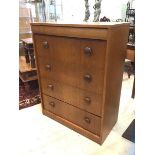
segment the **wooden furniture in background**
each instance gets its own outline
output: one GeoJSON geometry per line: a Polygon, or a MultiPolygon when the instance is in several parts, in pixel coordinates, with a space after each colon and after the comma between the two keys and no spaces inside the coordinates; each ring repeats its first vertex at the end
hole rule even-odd
{"type": "Polygon", "coordinates": [[[127,49],[126,59],[131,60],[129,61],[134,62],[135,60],[135,50],[133,49],[127,49]]]}
{"type": "Polygon", "coordinates": [[[31,63],[26,63],[25,58],[24,56],[20,56],[19,59],[19,76],[23,83],[24,83],[26,90],[27,91],[29,91],[29,83],[27,82],[35,80],[39,79],[37,77],[37,70],[36,68],[32,68],[30,64],[31,63]]]}
{"type": "Polygon", "coordinates": [[[32,38],[24,38],[26,39],[21,39],[21,40],[23,43],[24,50],[26,63],[30,63],[31,67],[34,68],[36,67],[35,62],[35,58],[34,54],[33,43],[32,38]]]}
{"type": "MultiPolygon", "coordinates": [[[[129,31],[128,42],[127,46],[127,50],[126,59],[130,61],[131,66],[129,68],[128,73],[129,79],[131,74],[131,73],[135,74],[135,10],[129,1],[127,4],[126,17],[125,21],[130,22],[129,31]]],[[[135,94],[135,75],[134,78],[134,82],[132,92],[132,98],[134,98],[135,94]]]]}
{"type": "MultiPolygon", "coordinates": [[[[131,65],[132,68],[133,68],[134,72],[133,70],[134,74],[134,81],[132,90],[132,94],[131,97],[134,98],[135,96],[135,45],[132,46],[130,45],[127,46],[126,59],[130,61],[131,65]]],[[[130,78],[130,76],[132,71],[130,71],[133,69],[130,69],[129,68],[128,74],[130,78]]]]}
{"type": "Polygon", "coordinates": [[[126,56],[125,63],[127,70],[128,77],[130,78],[131,74],[135,74],[135,46],[133,46],[127,45],[126,56]]]}
{"type": "Polygon", "coordinates": [[[128,38],[129,26],[127,23],[107,23],[94,24],[84,23],[80,24],[36,23],[31,24],[33,35],[34,46],[36,57],[40,90],[42,101],[42,108],[43,114],[65,125],[98,143],[101,145],[117,121],[120,97],[123,72],[123,66],[126,53],[126,46],[128,38]]]}
{"type": "MultiPolygon", "coordinates": [[[[135,119],[133,119],[133,120],[130,124],[129,126],[122,135],[122,137],[123,137],[135,143],[135,119]]],[[[135,46],[128,46],[130,45],[127,46],[126,59],[128,60],[131,62],[132,68],[133,66],[135,71],[135,46]]],[[[131,98],[133,98],[134,100],[135,96],[135,74],[134,76],[134,80],[132,90],[131,98]]],[[[129,73],[127,74],[130,74],[130,70],[129,73]]]]}
{"type": "Polygon", "coordinates": [[[135,9],[133,8],[132,7],[129,1],[127,5],[126,16],[125,21],[129,22],[130,23],[129,30],[128,45],[133,46],[135,45],[135,9]]]}

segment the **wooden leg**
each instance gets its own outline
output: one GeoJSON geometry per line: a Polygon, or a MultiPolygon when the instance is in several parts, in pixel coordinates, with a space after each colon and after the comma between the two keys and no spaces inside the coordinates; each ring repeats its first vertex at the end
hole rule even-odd
{"type": "Polygon", "coordinates": [[[26,63],[30,63],[29,57],[29,53],[27,49],[25,47],[24,50],[25,55],[26,63]]]}
{"type": "Polygon", "coordinates": [[[125,70],[127,73],[129,79],[132,73],[132,66],[131,61],[126,61],[125,64],[125,70]]]}
{"type": "Polygon", "coordinates": [[[128,74],[128,78],[130,78],[131,74],[130,73],[130,69],[127,74],[128,74]]]}
{"type": "Polygon", "coordinates": [[[128,68],[129,66],[128,71],[128,77],[129,79],[132,73],[132,65],[130,61],[128,68]]]}
{"type": "Polygon", "coordinates": [[[34,52],[33,51],[29,51],[30,59],[32,69],[33,68],[35,68],[35,63],[34,52]]]}
{"type": "Polygon", "coordinates": [[[25,82],[24,85],[25,87],[25,91],[28,92],[29,92],[30,88],[30,84],[29,86],[28,82],[25,82]]]}

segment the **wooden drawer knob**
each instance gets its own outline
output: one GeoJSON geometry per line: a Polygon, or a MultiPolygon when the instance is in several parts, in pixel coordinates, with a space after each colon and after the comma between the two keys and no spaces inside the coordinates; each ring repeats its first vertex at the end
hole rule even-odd
{"type": "Polygon", "coordinates": [[[49,45],[47,41],[44,41],[43,44],[43,46],[45,49],[49,48],[49,45]]]}
{"type": "Polygon", "coordinates": [[[49,102],[49,104],[53,107],[55,107],[55,102],[49,102]]]}
{"type": "Polygon", "coordinates": [[[91,122],[91,120],[87,117],[84,118],[84,119],[86,123],[90,124],[91,122]]]}
{"type": "Polygon", "coordinates": [[[53,90],[54,88],[54,86],[50,84],[48,86],[49,89],[53,90]]]}
{"type": "Polygon", "coordinates": [[[84,53],[89,56],[93,55],[92,54],[92,49],[89,47],[85,47],[84,49],[84,53]]]}
{"type": "Polygon", "coordinates": [[[89,74],[85,74],[84,76],[84,80],[88,82],[91,82],[92,80],[92,76],[89,74]]]}
{"type": "Polygon", "coordinates": [[[49,71],[51,71],[51,65],[47,64],[49,65],[45,65],[45,69],[49,71]]]}
{"type": "Polygon", "coordinates": [[[86,103],[90,104],[91,102],[91,98],[89,97],[85,97],[84,100],[86,103]]]}

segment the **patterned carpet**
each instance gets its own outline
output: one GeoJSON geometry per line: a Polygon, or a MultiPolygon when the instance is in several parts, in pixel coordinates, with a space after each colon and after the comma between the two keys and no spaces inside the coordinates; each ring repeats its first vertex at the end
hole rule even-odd
{"type": "Polygon", "coordinates": [[[40,103],[41,101],[39,93],[39,89],[37,80],[29,82],[30,87],[28,93],[26,90],[23,82],[19,79],[19,110],[21,110],[21,109],[29,107],[40,103]]]}

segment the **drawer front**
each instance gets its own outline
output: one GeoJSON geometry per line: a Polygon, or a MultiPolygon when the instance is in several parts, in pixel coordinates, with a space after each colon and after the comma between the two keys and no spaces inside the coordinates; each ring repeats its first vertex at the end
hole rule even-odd
{"type": "Polygon", "coordinates": [[[78,68],[76,64],[69,64],[57,63],[53,63],[51,74],[51,78],[52,80],[73,86],[77,87],[84,90],[100,94],[103,92],[104,75],[104,71],[100,70],[96,70],[95,68],[84,68],[84,67],[79,65],[78,68]]]}
{"type": "Polygon", "coordinates": [[[53,38],[52,36],[44,35],[39,35],[35,34],[34,37],[35,43],[36,49],[35,47],[35,52],[37,57],[42,57],[40,58],[45,59],[52,58],[52,55],[51,55],[53,52],[53,46],[52,41],[53,43],[53,38]]]}
{"type": "Polygon", "coordinates": [[[36,49],[37,57],[37,61],[41,78],[51,78],[56,81],[59,82],[59,81],[85,90],[88,91],[96,93],[101,94],[103,90],[104,72],[104,68],[106,45],[106,41],[87,39],[80,39],[74,38],[60,37],[41,35],[35,35],[37,50],[36,49]]]}
{"type": "Polygon", "coordinates": [[[80,108],[85,110],[98,116],[101,116],[102,98],[103,98],[102,96],[91,92],[85,91],[79,89],[78,94],[78,103],[80,108]]]}
{"type": "Polygon", "coordinates": [[[75,105],[77,105],[78,94],[78,90],[75,88],[71,86],[64,84],[55,82],[55,81],[48,79],[41,79],[42,91],[43,93],[48,95],[59,99],[68,103],[75,105]]]}
{"type": "Polygon", "coordinates": [[[87,39],[70,38],[64,37],[53,37],[52,42],[53,40],[53,51],[52,55],[53,59],[58,61],[59,62],[75,64],[80,65],[83,67],[91,67],[103,69],[104,67],[105,60],[106,46],[106,41],[87,39]]]}
{"type": "Polygon", "coordinates": [[[78,84],[80,88],[84,89],[84,90],[100,94],[104,93],[103,92],[104,76],[104,71],[102,70],[97,70],[94,68],[81,68],[80,72],[79,73],[79,84],[78,84]]]}
{"type": "Polygon", "coordinates": [[[40,77],[43,78],[50,78],[52,70],[53,70],[53,67],[50,59],[49,58],[45,59],[38,57],[37,61],[38,67],[39,65],[38,71],[39,69],[40,77]]]}
{"type": "Polygon", "coordinates": [[[37,56],[43,58],[50,58],[55,61],[66,63],[81,65],[84,67],[93,67],[103,69],[104,67],[105,60],[106,46],[107,42],[102,40],[88,39],[69,38],[67,37],[59,37],[44,35],[34,35],[35,40],[36,44],[36,50],[37,56]]]}
{"type": "Polygon", "coordinates": [[[54,97],[70,104],[75,106],[79,108],[87,111],[96,115],[101,116],[101,110],[102,100],[102,96],[97,94],[79,89],[75,87],[70,86],[65,84],[59,83],[52,81],[51,81],[47,79],[43,79],[41,80],[42,84],[42,90],[44,94],[54,97]]]}
{"type": "Polygon", "coordinates": [[[51,97],[49,97],[45,95],[43,95],[44,106],[44,110],[45,109],[67,120],[74,123],[75,124],[97,135],[100,135],[101,123],[101,118],[99,117],[82,110],[81,110],[66,103],[60,101],[51,97]]]}
{"type": "Polygon", "coordinates": [[[82,66],[87,68],[88,67],[98,68],[102,69],[104,68],[105,60],[106,48],[107,42],[102,40],[83,39],[80,40],[80,45],[78,49],[79,51],[80,49],[81,59],[81,64],[82,66]]]}
{"type": "Polygon", "coordinates": [[[40,75],[41,78],[49,78],[55,81],[61,82],[72,85],[73,86],[77,86],[78,82],[79,70],[78,72],[77,65],[73,64],[71,65],[66,63],[62,63],[55,61],[50,60],[49,58],[45,59],[44,59],[40,57],[38,57],[37,61],[39,68],[38,68],[40,75]]]}
{"type": "Polygon", "coordinates": [[[55,60],[59,62],[74,64],[78,64],[80,61],[80,50],[79,52],[78,48],[80,44],[78,40],[73,38],[61,37],[53,37],[53,50],[52,57],[53,55],[53,60],[55,60]]]}
{"type": "Polygon", "coordinates": [[[48,78],[52,80],[66,84],[68,84],[72,86],[77,87],[86,91],[89,91],[95,93],[101,94],[103,91],[104,75],[104,71],[100,70],[95,71],[97,70],[94,68],[82,68],[82,66],[79,66],[79,68],[74,64],[70,65],[51,61],[46,59],[47,60],[45,60],[38,58],[39,70],[41,78],[48,78]]]}
{"type": "Polygon", "coordinates": [[[55,81],[61,82],[67,84],[71,85],[76,87],[78,83],[78,75],[79,77],[78,69],[77,65],[73,63],[74,64],[66,63],[61,63],[54,61],[53,64],[53,68],[51,74],[52,79],[55,81]]]}

